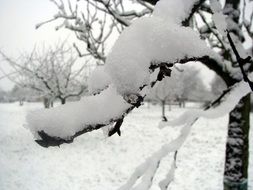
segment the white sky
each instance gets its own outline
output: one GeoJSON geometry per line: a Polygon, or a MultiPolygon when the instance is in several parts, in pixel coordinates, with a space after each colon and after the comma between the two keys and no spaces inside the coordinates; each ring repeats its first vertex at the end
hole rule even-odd
{"type": "MultiPolygon", "coordinates": [[[[67,37],[70,42],[73,42],[75,39],[74,34],[63,29],[56,32],[54,28],[56,25],[56,23],[48,24],[43,26],[37,30],[35,29],[35,25],[41,22],[51,18],[57,11],[57,10],[54,4],[48,0],[0,0],[0,49],[10,57],[16,58],[22,53],[26,51],[29,52],[32,50],[35,44],[39,45],[43,43],[46,44],[52,45],[60,40],[65,40],[67,37]]],[[[205,83],[209,83],[212,78],[213,78],[213,74],[206,69],[205,70],[202,65],[202,77],[205,83]]],[[[9,90],[13,87],[13,83],[6,79],[2,79],[0,82],[0,88],[5,90],[9,90]]],[[[3,60],[0,59],[0,66],[4,69],[8,71],[8,68],[3,60]]],[[[0,71],[0,77],[3,75],[0,71]]]]}
{"type": "MultiPolygon", "coordinates": [[[[35,44],[39,45],[44,44],[42,43],[52,45],[60,40],[64,40],[67,38],[71,41],[75,39],[74,35],[66,30],[60,30],[56,32],[54,28],[56,25],[56,23],[46,25],[37,30],[35,29],[35,25],[40,22],[48,19],[52,17],[57,11],[53,3],[48,0],[0,0],[0,49],[10,57],[16,58],[22,53],[26,51],[31,52],[35,44]]],[[[5,90],[9,90],[14,86],[9,80],[5,79],[0,81],[0,88],[5,90]]],[[[0,59],[0,64],[3,69],[8,70],[5,62],[0,59]]],[[[0,77],[3,75],[0,73],[0,77]]]]}

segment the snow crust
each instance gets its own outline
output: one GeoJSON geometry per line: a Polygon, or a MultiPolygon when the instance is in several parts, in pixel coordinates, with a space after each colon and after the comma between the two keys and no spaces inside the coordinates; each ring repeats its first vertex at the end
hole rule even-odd
{"type": "Polygon", "coordinates": [[[55,136],[67,139],[71,136],[73,136],[76,132],[80,131],[88,125],[105,124],[109,124],[111,120],[120,116],[119,114],[125,112],[131,105],[125,102],[123,98],[118,94],[113,86],[111,86],[100,94],[96,96],[91,96],[82,98],[79,102],[72,102],[68,103],[63,106],[59,106],[53,109],[44,109],[28,113],[27,117],[28,127],[33,133],[35,137],[39,139],[39,137],[36,132],[42,130],[51,136],[55,136]]]}

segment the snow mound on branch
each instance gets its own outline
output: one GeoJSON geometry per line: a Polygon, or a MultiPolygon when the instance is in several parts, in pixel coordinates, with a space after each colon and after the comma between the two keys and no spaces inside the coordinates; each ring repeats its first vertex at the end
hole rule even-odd
{"type": "Polygon", "coordinates": [[[112,80],[120,94],[138,93],[140,87],[149,83],[150,77],[149,67],[152,62],[165,62],[174,63],[185,58],[200,57],[206,55],[210,55],[211,51],[207,47],[204,41],[200,40],[199,35],[190,28],[180,26],[172,22],[165,22],[161,19],[156,17],[151,17],[147,18],[142,18],[134,21],[132,25],[124,30],[115,44],[111,52],[108,56],[106,61],[105,70],[111,76],[112,80]]]}
{"type": "Polygon", "coordinates": [[[108,87],[111,82],[110,76],[104,71],[104,66],[97,66],[89,78],[88,85],[88,89],[90,93],[94,94],[98,93],[108,87]]]}
{"type": "Polygon", "coordinates": [[[80,131],[88,125],[105,124],[109,124],[112,119],[117,118],[121,116],[120,114],[125,112],[130,106],[124,100],[116,91],[114,87],[111,86],[96,96],[85,97],[78,102],[71,102],[61,106],[51,109],[46,109],[30,112],[27,116],[28,127],[32,132],[37,139],[41,139],[36,132],[43,130],[46,133],[51,136],[55,136],[67,139],[72,136],[77,132],[80,131]]]}
{"type": "Polygon", "coordinates": [[[179,24],[190,14],[191,10],[192,7],[195,2],[198,2],[195,0],[161,0],[159,1],[158,1],[153,12],[153,16],[161,18],[167,21],[171,21],[176,23],[179,24]]]}

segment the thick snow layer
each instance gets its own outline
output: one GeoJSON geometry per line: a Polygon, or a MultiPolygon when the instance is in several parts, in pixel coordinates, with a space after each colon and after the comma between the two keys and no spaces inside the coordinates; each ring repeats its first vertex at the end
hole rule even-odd
{"type": "MultiPolygon", "coordinates": [[[[45,149],[32,142],[32,137],[31,133],[21,126],[25,123],[25,115],[27,111],[43,108],[43,104],[25,104],[21,107],[16,104],[0,104],[0,189],[5,190],[55,190],[59,189],[64,190],[115,190],[125,183],[136,167],[164,144],[169,142],[178,135],[178,128],[168,128],[161,130],[157,129],[157,124],[160,120],[161,114],[161,110],[160,106],[145,106],[133,111],[125,120],[122,128],[122,137],[115,136],[105,139],[101,130],[92,132],[80,137],[71,145],[62,145],[61,148],[53,147],[49,149],[45,149]]],[[[168,189],[173,190],[222,190],[225,144],[227,133],[227,116],[217,119],[200,119],[193,127],[191,133],[178,154],[177,166],[175,174],[175,178],[168,189]]],[[[172,163],[173,155],[169,155],[166,159],[161,162],[157,177],[153,179],[156,184],[149,189],[154,190],[159,190],[158,184],[167,174],[170,169],[172,163]]],[[[171,112],[167,112],[168,119],[172,119],[177,117],[186,110],[173,107],[171,112]]],[[[249,178],[249,189],[253,189],[253,159],[250,159],[249,178]]],[[[250,158],[253,158],[253,141],[250,139],[250,158]]],[[[250,137],[252,137],[253,128],[251,126],[251,132],[250,137]]]]}
{"type": "Polygon", "coordinates": [[[51,136],[55,136],[67,139],[72,136],[77,132],[82,130],[86,126],[90,125],[103,124],[109,124],[112,119],[119,118],[130,106],[130,104],[126,103],[122,97],[116,91],[114,87],[110,86],[110,87],[99,94],[100,95],[85,97],[77,102],[70,102],[64,105],[59,106],[53,109],[43,109],[28,113],[27,118],[28,128],[31,130],[35,137],[39,139],[37,132],[42,130],[46,133],[51,136]]]}
{"type": "Polygon", "coordinates": [[[194,4],[198,0],[161,0],[159,1],[158,1],[154,9],[153,14],[154,16],[159,17],[167,21],[171,21],[176,23],[179,24],[189,15],[194,4]]]}
{"type": "Polygon", "coordinates": [[[88,88],[90,93],[94,94],[98,93],[106,88],[110,85],[111,81],[110,77],[104,70],[104,66],[97,66],[89,78],[88,83],[88,88]]]}
{"type": "Polygon", "coordinates": [[[207,47],[204,41],[200,40],[199,35],[190,28],[182,27],[181,23],[189,13],[195,1],[191,0],[181,0],[177,1],[167,0],[160,0],[154,8],[153,16],[149,17],[144,17],[136,20],[128,27],[123,31],[114,45],[106,60],[105,70],[112,79],[112,83],[116,86],[118,93],[123,94],[138,93],[140,87],[149,83],[150,77],[149,67],[152,62],[167,62],[174,63],[185,58],[198,57],[211,54],[211,51],[207,47]]]}

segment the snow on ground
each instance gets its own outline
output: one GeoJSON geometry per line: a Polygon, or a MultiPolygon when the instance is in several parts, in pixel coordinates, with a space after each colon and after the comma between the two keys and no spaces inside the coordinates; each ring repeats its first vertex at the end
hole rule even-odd
{"type": "MultiPolygon", "coordinates": [[[[7,190],[97,190],[115,190],[123,184],[141,162],[164,143],[176,137],[178,130],[177,128],[169,128],[161,130],[157,127],[160,117],[160,106],[144,106],[133,112],[126,118],[122,128],[122,137],[115,136],[108,138],[104,137],[101,130],[86,134],[76,139],[73,144],[67,145],[63,145],[59,148],[55,147],[46,149],[39,146],[34,142],[31,133],[23,127],[25,120],[25,115],[27,111],[37,109],[42,107],[42,105],[33,103],[25,105],[21,107],[16,103],[0,105],[0,190],[7,190]]],[[[227,117],[223,117],[214,120],[200,119],[194,126],[190,136],[178,154],[178,160],[175,180],[168,189],[173,190],[222,190],[222,179],[224,159],[227,117]]],[[[158,172],[158,176],[154,180],[156,184],[166,173],[169,168],[172,154],[161,163],[161,168],[158,172]]],[[[251,153],[249,175],[250,185],[249,189],[253,188],[253,148],[251,140],[251,153]]],[[[185,109],[174,108],[171,113],[167,111],[168,118],[173,118],[182,113],[185,109]]],[[[158,190],[158,186],[153,186],[151,190],[158,190]]],[[[253,130],[251,130],[251,139],[253,130]]]]}

